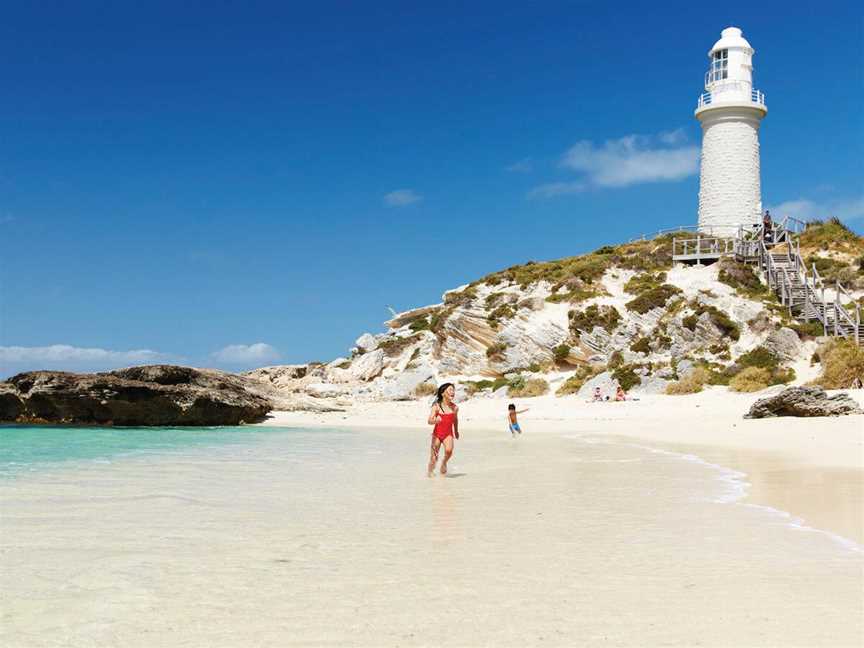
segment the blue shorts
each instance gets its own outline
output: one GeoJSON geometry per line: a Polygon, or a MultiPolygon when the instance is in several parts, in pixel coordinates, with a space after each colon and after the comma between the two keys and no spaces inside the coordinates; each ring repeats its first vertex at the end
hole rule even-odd
{"type": "Polygon", "coordinates": [[[521,429],[519,423],[512,424],[512,422],[509,426],[509,428],[511,432],[511,434],[517,432],[521,434],[521,429]]]}

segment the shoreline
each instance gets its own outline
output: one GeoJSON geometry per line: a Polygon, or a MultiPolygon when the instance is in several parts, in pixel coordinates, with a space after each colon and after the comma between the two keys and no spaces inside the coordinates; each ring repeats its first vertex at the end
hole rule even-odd
{"type": "MultiPolygon", "coordinates": [[[[743,497],[734,501],[746,505],[766,507],[790,517],[790,523],[831,534],[862,549],[864,541],[864,416],[806,418],[742,419],[752,403],[765,394],[736,394],[719,387],[686,396],[647,396],[638,401],[586,403],[574,397],[545,396],[525,399],[493,398],[468,399],[460,404],[462,433],[471,434],[471,430],[507,435],[504,420],[507,405],[511,400],[530,410],[519,418],[528,440],[532,434],[553,435],[576,433],[697,457],[703,462],[742,474],[743,497]]],[[[426,400],[353,404],[344,412],[276,412],[259,426],[366,429],[387,427],[415,431],[425,430],[426,400]]],[[[842,390],[860,403],[864,402],[863,390],[842,390]]]]}

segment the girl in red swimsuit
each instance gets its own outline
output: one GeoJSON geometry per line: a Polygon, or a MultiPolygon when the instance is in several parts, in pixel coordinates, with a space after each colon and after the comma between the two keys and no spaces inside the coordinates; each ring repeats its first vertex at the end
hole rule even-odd
{"type": "Polygon", "coordinates": [[[436,400],[431,409],[428,421],[429,425],[434,425],[431,441],[430,459],[427,470],[428,477],[432,477],[437,463],[440,446],[444,445],[445,454],[440,469],[441,475],[447,475],[447,464],[453,454],[454,438],[459,439],[458,426],[458,408],[452,400],[455,394],[455,386],[451,383],[444,383],[438,388],[436,400]]]}

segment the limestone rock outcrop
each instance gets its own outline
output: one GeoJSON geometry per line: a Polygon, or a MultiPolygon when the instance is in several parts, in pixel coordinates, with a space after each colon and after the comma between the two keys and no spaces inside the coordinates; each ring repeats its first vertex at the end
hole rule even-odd
{"type": "Polygon", "coordinates": [[[241,377],[215,370],[203,370],[170,365],[153,365],[94,374],[41,371],[18,374],[0,386],[0,420],[8,422],[135,426],[174,425],[206,426],[217,425],[232,425],[262,421],[273,407],[271,400],[250,390],[249,381],[241,377]]]}
{"type": "Polygon", "coordinates": [[[837,394],[830,396],[821,387],[790,387],[773,396],[757,400],[744,417],[750,419],[759,418],[788,416],[801,417],[810,417],[833,416],[855,414],[864,414],[857,402],[846,394],[837,394]]]}
{"type": "Polygon", "coordinates": [[[793,330],[787,327],[783,327],[770,333],[763,344],[763,346],[773,353],[776,357],[784,361],[789,361],[795,359],[801,351],[802,343],[797,333],[793,330]]]}

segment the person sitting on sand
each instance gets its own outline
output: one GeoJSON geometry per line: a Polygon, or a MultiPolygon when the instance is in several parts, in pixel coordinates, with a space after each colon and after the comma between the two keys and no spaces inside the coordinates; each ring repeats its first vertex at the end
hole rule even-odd
{"type": "Polygon", "coordinates": [[[601,389],[598,385],[594,391],[593,397],[593,401],[596,402],[602,402],[603,400],[601,389]]]}
{"type": "Polygon", "coordinates": [[[522,431],[519,423],[518,422],[517,415],[528,411],[528,408],[521,410],[516,410],[515,404],[508,404],[508,426],[512,436],[515,437],[517,432],[521,435],[522,431]]]}
{"type": "Polygon", "coordinates": [[[428,477],[432,477],[436,466],[440,447],[443,443],[445,453],[440,469],[440,475],[447,475],[447,464],[452,456],[454,447],[454,437],[459,440],[458,423],[458,406],[452,401],[455,394],[455,386],[451,383],[444,383],[437,390],[436,400],[431,409],[427,423],[434,426],[432,433],[430,455],[427,471],[428,477]]]}
{"type": "Polygon", "coordinates": [[[616,392],[615,399],[616,402],[625,401],[627,400],[626,395],[626,394],[620,384],[617,388],[616,392]]]}

